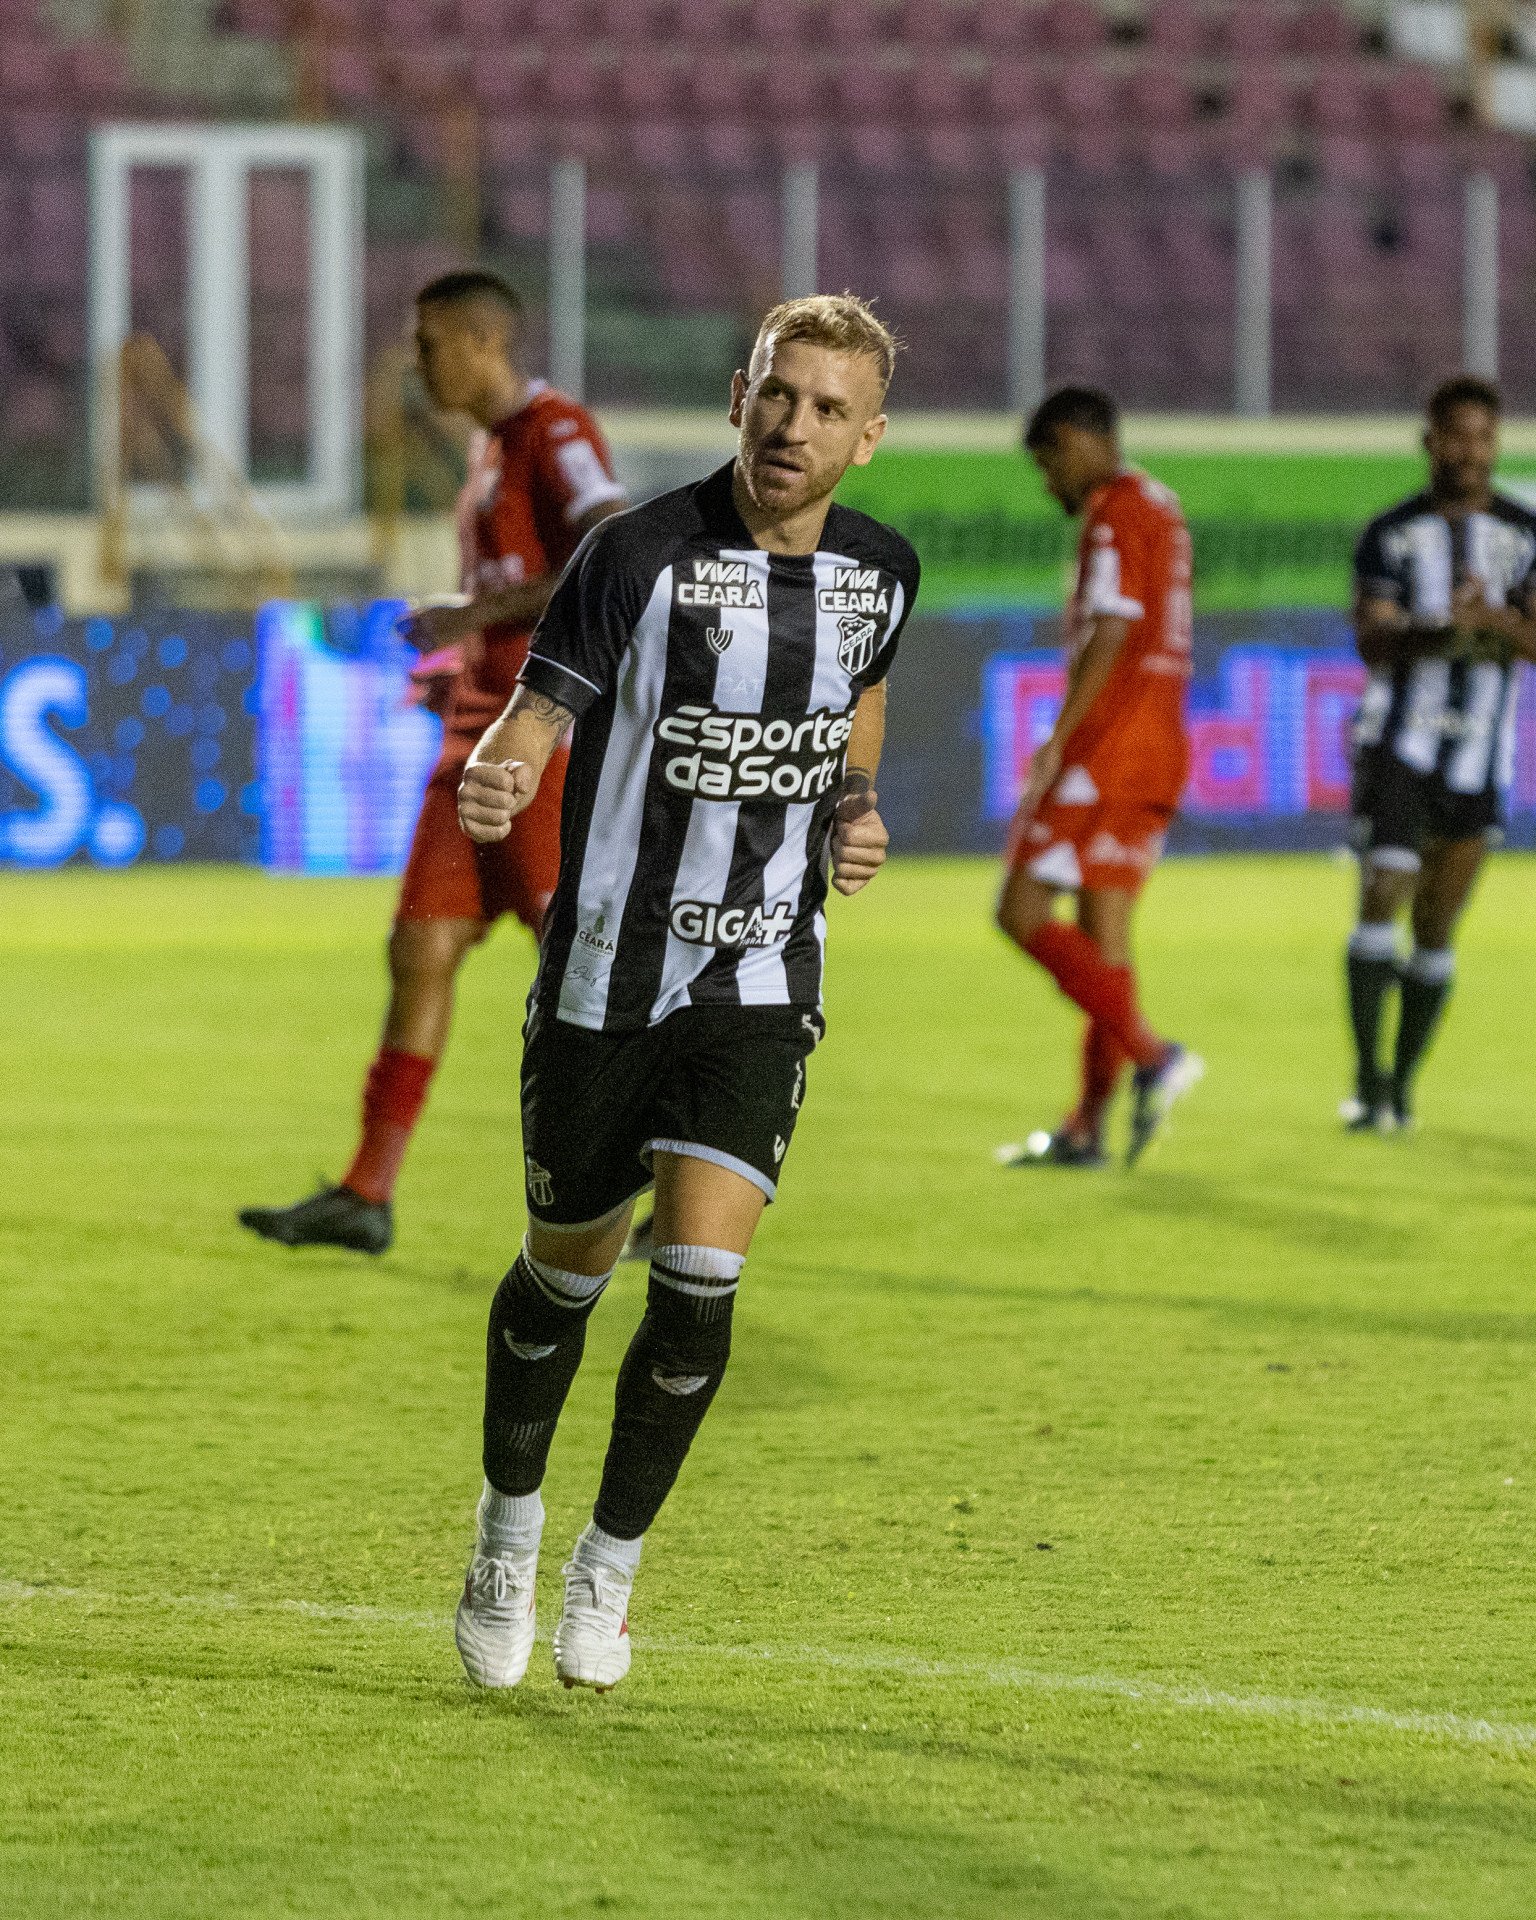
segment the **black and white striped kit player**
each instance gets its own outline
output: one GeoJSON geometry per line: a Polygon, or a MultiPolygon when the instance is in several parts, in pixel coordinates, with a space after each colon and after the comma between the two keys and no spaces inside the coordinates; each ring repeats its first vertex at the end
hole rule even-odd
{"type": "Polygon", "coordinates": [[[597,531],[574,560],[533,639],[523,681],[578,715],[565,791],[560,879],[548,923],[533,1000],[542,1014],[583,1028],[611,1031],[653,1026],[687,1007],[819,1007],[825,932],[826,847],[856,703],[888,670],[917,585],[917,558],[902,537],[860,513],[833,505],[815,555],[773,556],[753,544],[732,501],[729,469],[616,518],[597,531]]]}
{"type": "Polygon", "coordinates": [[[1468,837],[1498,826],[1501,794],[1512,776],[1517,668],[1510,658],[1460,653],[1450,644],[1453,595],[1469,582],[1480,582],[1489,605],[1525,609],[1536,600],[1536,515],[1518,502],[1495,493],[1483,510],[1448,514],[1425,491],[1370,522],[1354,557],[1359,601],[1387,603],[1403,612],[1416,628],[1446,631],[1447,647],[1373,669],[1356,723],[1357,807],[1374,856],[1415,864],[1424,837],[1468,837]]]}
{"type": "Polygon", "coordinates": [[[704,1158],[743,1177],[772,1199],[805,1091],[807,1058],[819,1040],[829,846],[856,708],[888,672],[917,588],[918,560],[904,539],[862,514],[832,505],[815,554],[772,555],[752,542],[734,503],[731,468],[608,521],[579,549],[534,636],[522,676],[525,687],[577,715],[563,800],[561,869],[531,997],[521,1080],[529,1213],[549,1227],[601,1221],[649,1185],[656,1152],[704,1158]]]}

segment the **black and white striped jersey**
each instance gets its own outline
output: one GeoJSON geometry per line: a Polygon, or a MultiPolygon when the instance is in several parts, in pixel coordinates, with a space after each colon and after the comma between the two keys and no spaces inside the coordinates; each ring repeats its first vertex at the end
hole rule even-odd
{"type": "Polygon", "coordinates": [[[833,505],[814,556],[773,556],[754,545],[733,503],[730,468],[603,522],[574,556],[533,638],[521,678],[577,715],[563,803],[560,876],[547,924],[533,1001],[544,1013],[592,1030],[651,1026],[686,1005],[820,1006],[829,829],[858,698],[887,674],[918,586],[918,558],[904,538],[863,514],[833,505]]]}
{"type": "MultiPolygon", "coordinates": [[[[1449,622],[1454,590],[1472,577],[1482,582],[1490,604],[1536,609],[1536,515],[1513,499],[1495,494],[1486,510],[1452,517],[1436,507],[1426,491],[1372,520],[1359,541],[1355,558],[1356,589],[1362,597],[1390,601],[1427,627],[1449,622]]],[[[1422,774],[1439,774],[1451,792],[1473,794],[1508,785],[1513,769],[1516,668],[1492,660],[1466,661],[1428,655],[1398,666],[1373,669],[1356,724],[1356,742],[1364,748],[1383,746],[1405,765],[1422,774]]]]}

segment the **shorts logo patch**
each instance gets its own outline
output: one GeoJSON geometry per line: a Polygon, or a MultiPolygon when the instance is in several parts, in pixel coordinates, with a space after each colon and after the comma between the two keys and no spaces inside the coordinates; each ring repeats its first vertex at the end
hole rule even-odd
{"type": "Polygon", "coordinates": [[[730,645],[735,631],[729,627],[706,627],[705,638],[711,650],[718,656],[722,656],[730,645]]]}
{"type": "Polygon", "coordinates": [[[782,1137],[776,1135],[774,1146],[774,1156],[776,1164],[782,1162],[787,1150],[787,1144],[782,1137]]]}
{"type": "Polygon", "coordinates": [[[1123,843],[1107,830],[1101,830],[1093,839],[1087,850],[1087,861],[1096,865],[1148,868],[1154,864],[1161,850],[1162,836],[1156,834],[1139,846],[1123,843]]]}
{"type": "Polygon", "coordinates": [[[851,677],[857,676],[870,665],[877,649],[879,628],[876,621],[857,614],[843,614],[838,621],[839,641],[838,662],[851,677]]]}
{"type": "Polygon", "coordinates": [[[657,1387],[671,1395],[682,1397],[695,1393],[708,1384],[709,1375],[666,1374],[659,1368],[652,1368],[652,1379],[657,1387]]]}
{"type": "Polygon", "coordinates": [[[1092,805],[1100,799],[1099,789],[1085,767],[1073,766],[1066,769],[1058,780],[1052,796],[1059,805],[1092,805]]]}
{"type": "Polygon", "coordinates": [[[805,1073],[804,1062],[801,1060],[796,1062],[796,1076],[791,1098],[791,1111],[798,1112],[802,1103],[805,1084],[805,1073]]]}
{"type": "Polygon", "coordinates": [[[525,1155],[527,1192],[530,1201],[537,1207],[548,1207],[554,1203],[553,1176],[530,1155],[525,1155]]]}

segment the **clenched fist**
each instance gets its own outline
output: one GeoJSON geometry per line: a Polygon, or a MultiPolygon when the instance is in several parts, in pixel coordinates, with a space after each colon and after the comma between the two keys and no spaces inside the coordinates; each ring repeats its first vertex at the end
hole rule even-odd
{"type": "Polygon", "coordinates": [[[529,805],[538,787],[538,775],[527,762],[509,760],[500,762],[473,763],[467,767],[458,791],[458,812],[462,829],[476,844],[493,844],[506,838],[513,818],[529,805]]]}
{"type": "Polygon", "coordinates": [[[876,809],[877,796],[873,789],[852,792],[840,802],[834,814],[831,841],[834,888],[845,896],[852,896],[871,880],[885,861],[890,837],[876,809]]]}

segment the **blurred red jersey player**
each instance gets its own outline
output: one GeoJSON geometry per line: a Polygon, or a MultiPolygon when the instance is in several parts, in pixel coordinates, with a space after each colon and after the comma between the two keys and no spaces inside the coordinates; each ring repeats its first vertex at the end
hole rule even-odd
{"type": "Polygon", "coordinates": [[[504,842],[478,848],[463,834],[457,815],[457,789],[470,753],[510,698],[527,653],[529,637],[566,563],[588,530],[625,504],[602,434],[581,405],[520,372],[521,306],[512,288],[492,273],[468,271],[442,276],[417,298],[417,353],[423,384],[436,407],[469,415],[479,428],[459,509],[464,605],[426,608],[407,621],[404,635],[425,657],[419,679],[444,717],[443,751],[427,787],[402,883],[389,949],[391,993],[381,1046],[366,1077],[360,1142],[343,1181],[287,1208],[246,1208],[240,1222],[281,1244],[338,1244],[377,1254],[391,1244],[393,1188],[449,1029],[456,971],[500,915],[511,912],[537,936],[557,879],[563,759],[504,842]]]}
{"type": "Polygon", "coordinates": [[[1122,464],[1115,404],[1093,389],[1064,388],[1043,402],[1028,424],[1024,441],[1063,510],[1083,517],[1076,582],[1067,618],[1068,675],[1065,699],[1052,734],[1034,755],[1011,835],[998,923],[1087,1015],[1080,1104],[1056,1131],[999,1151],[1007,1164],[1102,1165],[1104,1119],[1126,1061],[1134,1065],[1134,1103],[1127,1161],[1134,1164],[1176,1098],[1204,1072],[1198,1056],[1152,1032],[1139,1013],[1129,934],[1137,894],[1159,858],[1188,773],[1185,701],[1191,666],[1191,543],[1177,498],[1163,485],[1122,464]],[[1057,919],[1054,905],[1062,892],[1076,896],[1076,925],[1057,919]]]}

